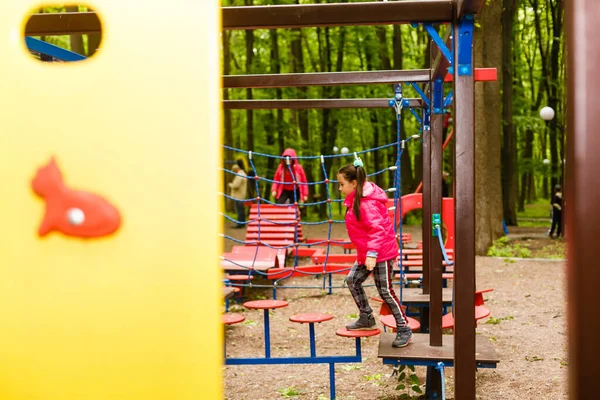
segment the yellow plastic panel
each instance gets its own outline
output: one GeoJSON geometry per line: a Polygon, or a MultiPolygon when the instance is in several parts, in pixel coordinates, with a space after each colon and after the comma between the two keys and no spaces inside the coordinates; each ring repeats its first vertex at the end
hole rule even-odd
{"type": "Polygon", "coordinates": [[[87,62],[57,65],[42,64],[27,54],[21,34],[28,12],[41,4],[22,0],[4,0],[0,17],[0,179],[2,190],[0,205],[0,400],[57,400],[84,399],[115,400],[220,399],[222,350],[220,274],[216,259],[222,248],[216,236],[220,228],[217,212],[220,114],[218,32],[220,20],[217,1],[189,0],[100,0],[85,2],[99,12],[103,25],[103,42],[98,54],[87,62]],[[53,232],[42,238],[36,234],[44,214],[44,201],[32,192],[31,181],[39,167],[46,164],[54,156],[68,186],[97,193],[117,207],[123,222],[116,234],[96,239],[80,239],[53,232]]]}

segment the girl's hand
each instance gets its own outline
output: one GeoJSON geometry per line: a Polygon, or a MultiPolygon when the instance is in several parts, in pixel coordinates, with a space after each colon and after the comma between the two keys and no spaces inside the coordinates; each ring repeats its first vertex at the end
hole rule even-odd
{"type": "Polygon", "coordinates": [[[305,196],[304,198],[304,202],[308,202],[308,196],[305,196]]]}
{"type": "Polygon", "coordinates": [[[374,257],[368,257],[367,256],[365,265],[368,271],[373,271],[376,265],[376,258],[374,257]]]}
{"type": "Polygon", "coordinates": [[[270,194],[272,194],[273,198],[276,198],[276,192],[274,191],[270,194]]]}

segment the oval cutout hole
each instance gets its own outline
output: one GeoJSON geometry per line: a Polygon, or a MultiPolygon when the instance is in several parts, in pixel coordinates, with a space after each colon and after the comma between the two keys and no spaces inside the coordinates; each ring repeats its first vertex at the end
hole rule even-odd
{"type": "Polygon", "coordinates": [[[46,5],[35,9],[30,13],[23,33],[25,44],[32,57],[43,62],[72,62],[81,61],[94,56],[99,50],[102,39],[102,25],[100,19],[94,9],[86,5],[46,5]]]}

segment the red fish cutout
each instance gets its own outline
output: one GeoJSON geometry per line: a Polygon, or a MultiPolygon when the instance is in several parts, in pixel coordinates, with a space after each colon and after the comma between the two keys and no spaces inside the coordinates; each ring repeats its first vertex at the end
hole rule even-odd
{"type": "Polygon", "coordinates": [[[98,195],[89,192],[70,189],[64,183],[61,172],[53,157],[48,164],[40,168],[32,182],[32,187],[35,193],[46,200],[46,211],[38,232],[39,236],[44,236],[53,231],[57,231],[66,235],[83,238],[94,238],[112,234],[118,229],[121,223],[121,218],[117,209],[105,199],[98,195]]]}

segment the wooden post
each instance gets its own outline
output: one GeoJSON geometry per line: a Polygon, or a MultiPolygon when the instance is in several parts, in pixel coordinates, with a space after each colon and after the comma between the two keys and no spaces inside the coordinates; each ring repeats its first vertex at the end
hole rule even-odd
{"type": "Polygon", "coordinates": [[[567,283],[568,287],[569,373],[569,393],[571,399],[586,399],[596,397],[598,391],[596,379],[600,373],[598,358],[600,354],[600,344],[595,334],[600,328],[600,320],[598,316],[598,289],[600,285],[600,270],[596,264],[597,249],[600,236],[600,213],[597,208],[600,201],[600,187],[598,183],[600,140],[597,129],[600,124],[599,106],[600,81],[596,68],[600,63],[600,38],[597,34],[597,22],[600,18],[600,9],[596,0],[571,0],[566,3],[566,28],[569,52],[567,69],[568,83],[567,163],[565,189],[568,203],[565,211],[568,247],[567,283]]]}
{"type": "Polygon", "coordinates": [[[467,15],[454,22],[454,36],[455,56],[454,61],[455,151],[455,178],[454,182],[455,204],[456,239],[454,280],[455,318],[455,371],[456,377],[455,398],[463,400],[475,399],[475,313],[474,309],[475,275],[475,162],[474,111],[474,76],[472,72],[473,49],[471,32],[470,38],[461,28],[466,23],[473,23],[471,15],[467,15]],[[471,74],[465,74],[460,64],[461,59],[471,63],[471,74]]]}

